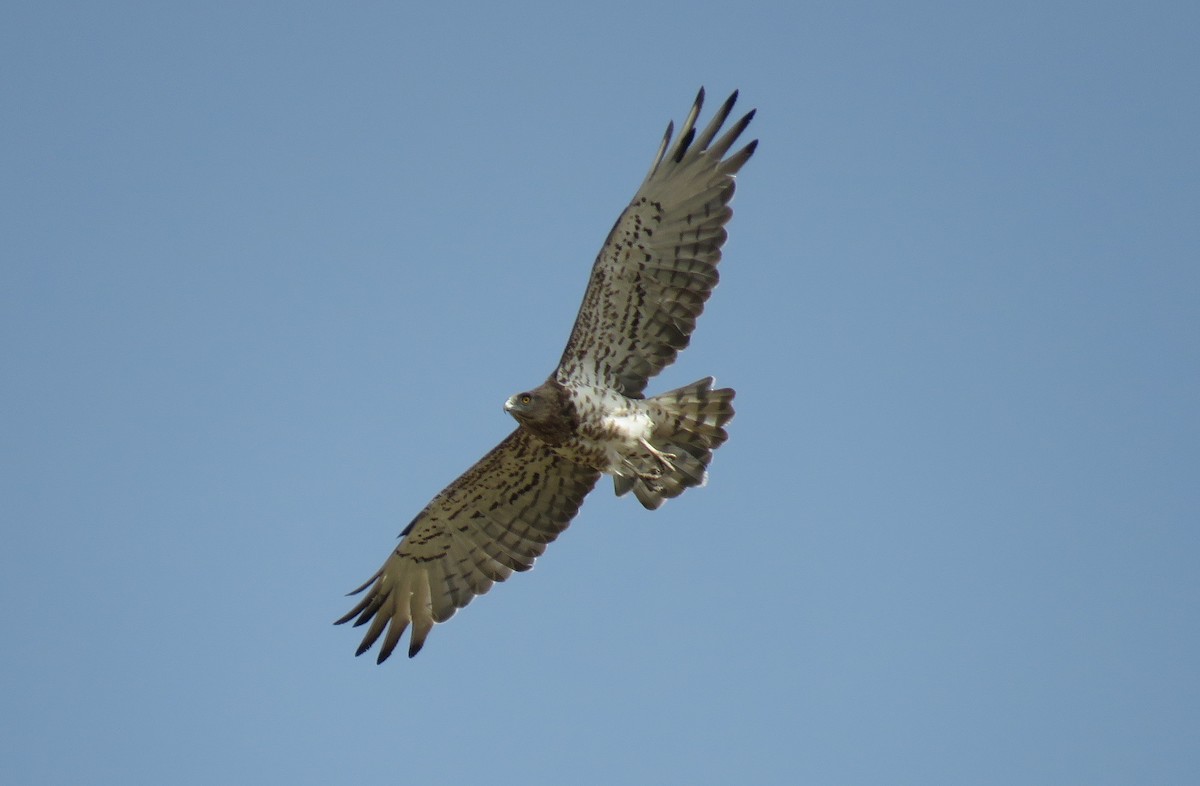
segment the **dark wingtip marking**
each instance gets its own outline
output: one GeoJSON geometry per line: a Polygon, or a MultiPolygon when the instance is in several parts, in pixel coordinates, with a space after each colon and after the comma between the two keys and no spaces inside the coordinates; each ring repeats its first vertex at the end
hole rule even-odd
{"type": "Polygon", "coordinates": [[[350,592],[346,593],[346,598],[360,593],[368,587],[380,577],[382,573],[382,569],[371,576],[368,580],[358,587],[350,592]]]}
{"type": "Polygon", "coordinates": [[[344,624],[357,616],[359,619],[354,623],[354,627],[357,627],[365,622],[374,612],[378,607],[376,596],[366,596],[348,613],[333,623],[336,625],[344,624]]]}
{"type": "Polygon", "coordinates": [[[739,91],[735,89],[726,100],[718,111],[718,114],[726,116],[730,113],[739,96],[739,91]]]}
{"type": "Polygon", "coordinates": [[[738,120],[725,135],[722,139],[728,139],[730,145],[743,133],[753,119],[757,110],[755,109],[749,112],[738,120]]]}
{"type": "Polygon", "coordinates": [[[679,140],[676,153],[673,159],[674,163],[680,163],[682,159],[687,152],[695,137],[696,131],[694,127],[688,130],[686,135],[679,140]]]}

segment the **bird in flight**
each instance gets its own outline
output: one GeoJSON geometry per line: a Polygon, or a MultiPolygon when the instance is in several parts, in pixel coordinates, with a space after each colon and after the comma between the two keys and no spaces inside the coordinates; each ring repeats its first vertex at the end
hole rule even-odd
{"type": "Polygon", "coordinates": [[[722,131],[738,97],[735,91],[701,130],[695,126],[705,98],[701,89],[676,138],[669,123],[647,176],[611,230],[596,259],[578,316],[558,366],[543,384],[508,398],[503,407],[518,423],[516,430],[434,498],[401,533],[400,541],[379,570],[351,595],[366,592],[356,606],[334,624],[369,625],[356,654],[361,656],[383,636],[376,662],[386,661],[410,626],[409,658],[421,650],[432,628],[515,571],[524,571],[567,526],[602,473],[612,475],[617,496],[631,492],[649,510],[705,481],[713,452],[728,439],[724,426],[734,415],[732,388],[714,389],[712,377],[646,399],[643,393],[649,379],[664,369],[689,342],[699,315],[716,284],[736,175],[756,150],[757,139],[728,154],[755,115],[753,110],[722,131]]]}

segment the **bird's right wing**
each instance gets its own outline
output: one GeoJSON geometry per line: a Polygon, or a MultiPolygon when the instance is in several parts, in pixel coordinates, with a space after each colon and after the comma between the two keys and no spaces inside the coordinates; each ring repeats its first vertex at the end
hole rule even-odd
{"type": "Polygon", "coordinates": [[[351,595],[369,589],[357,606],[334,624],[353,621],[355,627],[371,623],[356,654],[363,654],[383,635],[377,662],[382,663],[391,654],[408,625],[412,627],[408,653],[410,658],[420,650],[434,623],[444,621],[498,581],[504,581],[515,571],[524,571],[568,525],[599,476],[598,472],[561,458],[520,427],[471,468],[437,495],[401,534],[401,541],[376,574],[351,595]]]}

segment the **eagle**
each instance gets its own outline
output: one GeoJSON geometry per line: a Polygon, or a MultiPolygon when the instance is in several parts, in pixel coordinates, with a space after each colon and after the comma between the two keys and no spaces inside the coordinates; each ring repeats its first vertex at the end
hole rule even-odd
{"type": "Polygon", "coordinates": [[[354,608],[334,624],[369,625],[355,655],[364,654],[383,636],[376,663],[385,662],[409,627],[409,658],[420,652],[432,628],[516,571],[526,571],[566,527],[602,474],[612,475],[617,496],[631,492],[644,507],[652,510],[691,487],[704,485],[713,452],[728,439],[724,426],[733,416],[734,389],[714,389],[712,376],[647,399],[645,386],[688,345],[696,322],[716,284],[737,173],[756,151],[757,139],[728,154],[755,116],[752,110],[723,131],[738,96],[735,90],[701,131],[695,127],[705,98],[702,87],[677,136],[669,123],[644,181],[609,233],[595,261],[579,312],[557,369],[539,386],[507,398],[503,409],[517,421],[516,430],[433,499],[400,534],[400,541],[379,570],[351,595],[366,591],[354,608]]]}

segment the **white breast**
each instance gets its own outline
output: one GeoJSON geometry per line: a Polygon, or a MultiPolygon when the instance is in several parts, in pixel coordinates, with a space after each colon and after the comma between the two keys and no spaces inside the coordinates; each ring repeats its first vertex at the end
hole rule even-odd
{"type": "Polygon", "coordinates": [[[631,412],[627,411],[619,414],[607,415],[602,418],[602,422],[606,431],[609,430],[621,441],[627,444],[636,445],[639,439],[648,438],[653,430],[653,423],[649,415],[643,412],[631,412]]]}

